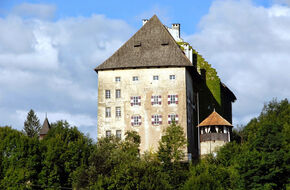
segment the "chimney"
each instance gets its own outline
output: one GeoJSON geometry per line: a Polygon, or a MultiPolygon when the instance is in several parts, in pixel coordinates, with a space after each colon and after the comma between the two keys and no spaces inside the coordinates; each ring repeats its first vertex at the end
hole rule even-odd
{"type": "Polygon", "coordinates": [[[148,21],[148,19],[142,19],[143,27],[148,21]]]}
{"type": "Polygon", "coordinates": [[[180,38],[180,24],[179,23],[176,23],[172,24],[172,29],[176,31],[177,37],[180,38]]]}

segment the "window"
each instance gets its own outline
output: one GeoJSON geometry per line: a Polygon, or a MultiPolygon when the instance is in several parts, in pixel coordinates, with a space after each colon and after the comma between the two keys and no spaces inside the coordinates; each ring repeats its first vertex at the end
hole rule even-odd
{"type": "Polygon", "coordinates": [[[119,77],[115,77],[115,82],[120,82],[121,80],[121,78],[119,77]]]}
{"type": "Polygon", "coordinates": [[[154,75],[156,76],[153,76],[153,80],[159,80],[159,76],[158,75],[154,75]]]}
{"type": "Polygon", "coordinates": [[[120,139],[121,139],[121,130],[116,130],[116,137],[120,139]]]}
{"type": "Polygon", "coordinates": [[[176,78],[176,76],[174,75],[170,75],[169,78],[171,80],[175,80],[176,78]]]}
{"type": "Polygon", "coordinates": [[[157,96],[158,95],[155,95],[151,96],[151,105],[161,105],[161,100],[162,102],[161,95],[157,96]]]}
{"type": "Polygon", "coordinates": [[[105,90],[105,98],[108,99],[110,98],[110,90],[105,90]]]}
{"type": "Polygon", "coordinates": [[[106,136],[107,138],[111,136],[111,131],[109,130],[106,131],[106,136]]]}
{"type": "Polygon", "coordinates": [[[121,107],[116,107],[116,117],[121,117],[121,107]]]}
{"type": "Polygon", "coordinates": [[[152,125],[161,125],[162,123],[162,116],[160,115],[152,115],[152,125]]]}
{"type": "Polygon", "coordinates": [[[141,116],[137,115],[133,116],[131,118],[131,125],[134,126],[140,126],[142,122],[141,121],[141,116]]]}
{"type": "Polygon", "coordinates": [[[176,114],[172,114],[168,115],[168,124],[171,124],[174,120],[177,125],[178,121],[178,115],[176,114]]]}
{"type": "Polygon", "coordinates": [[[111,108],[110,107],[106,107],[106,109],[105,113],[106,117],[111,117],[111,108]]]}
{"type": "Polygon", "coordinates": [[[121,98],[121,90],[120,89],[116,89],[116,98],[121,98]]]}
{"type": "Polygon", "coordinates": [[[178,104],[178,95],[168,95],[168,104],[178,104]]]}
{"type": "Polygon", "coordinates": [[[133,76],[132,80],[134,81],[138,81],[138,76],[133,76]]]}
{"type": "Polygon", "coordinates": [[[130,104],[131,102],[131,106],[135,105],[139,105],[140,107],[141,103],[141,96],[132,96],[131,99],[130,104]]]}

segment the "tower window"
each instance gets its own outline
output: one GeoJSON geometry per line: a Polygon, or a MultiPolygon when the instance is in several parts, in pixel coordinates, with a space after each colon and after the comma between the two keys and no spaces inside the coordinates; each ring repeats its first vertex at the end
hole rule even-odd
{"type": "Polygon", "coordinates": [[[130,104],[131,102],[131,106],[135,105],[139,105],[140,107],[141,103],[141,96],[132,96],[131,99],[130,104]]]}
{"type": "Polygon", "coordinates": [[[116,89],[116,98],[121,98],[121,90],[120,89],[116,89]]]}
{"type": "Polygon", "coordinates": [[[139,81],[138,76],[133,76],[132,80],[134,81],[138,81],[138,79],[139,81]]]}
{"type": "Polygon", "coordinates": [[[111,95],[110,97],[110,90],[105,90],[105,97],[106,99],[110,99],[111,95]]]}
{"type": "Polygon", "coordinates": [[[157,115],[152,115],[152,125],[161,125],[162,123],[162,117],[163,116],[159,115],[155,114],[157,115]]]}
{"type": "Polygon", "coordinates": [[[179,118],[178,120],[178,115],[176,114],[172,114],[168,115],[168,124],[171,124],[174,120],[177,125],[179,118]]]}
{"type": "Polygon", "coordinates": [[[111,137],[111,130],[107,130],[106,133],[106,137],[108,137],[106,138],[111,137]]]}
{"type": "Polygon", "coordinates": [[[121,130],[116,130],[116,137],[120,139],[121,139],[121,130]]]}
{"type": "Polygon", "coordinates": [[[121,81],[121,77],[115,77],[115,82],[120,82],[121,81]]]}
{"type": "Polygon", "coordinates": [[[178,95],[168,95],[168,102],[169,106],[171,104],[178,104],[178,95]]]}
{"type": "Polygon", "coordinates": [[[121,117],[121,107],[116,107],[116,117],[121,117]]]}
{"type": "Polygon", "coordinates": [[[155,96],[151,96],[151,105],[161,105],[162,99],[161,100],[161,95],[157,96],[158,95],[153,95],[155,96]]]}
{"type": "Polygon", "coordinates": [[[111,108],[110,107],[106,107],[105,112],[105,116],[107,117],[111,117],[111,108]]]}
{"type": "Polygon", "coordinates": [[[159,76],[158,75],[154,75],[156,76],[153,76],[153,80],[159,80],[159,76]]]}
{"type": "Polygon", "coordinates": [[[140,126],[142,122],[141,121],[141,116],[137,115],[133,116],[131,118],[131,125],[134,126],[140,126]]]}
{"type": "Polygon", "coordinates": [[[171,80],[175,80],[176,78],[176,76],[174,75],[170,75],[169,78],[171,80]]]}

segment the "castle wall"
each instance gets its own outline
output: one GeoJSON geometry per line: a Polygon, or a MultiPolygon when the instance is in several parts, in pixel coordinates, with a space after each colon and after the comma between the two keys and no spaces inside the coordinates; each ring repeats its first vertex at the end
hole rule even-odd
{"type": "Polygon", "coordinates": [[[227,143],[227,141],[206,141],[204,142],[200,142],[200,154],[203,155],[209,154],[215,152],[221,147],[227,143]]]}
{"type": "Polygon", "coordinates": [[[179,67],[171,68],[150,68],[138,69],[110,70],[98,71],[98,138],[105,137],[107,131],[111,130],[111,134],[116,135],[116,130],[121,130],[121,138],[123,139],[126,131],[130,130],[137,131],[141,137],[141,143],[140,148],[141,152],[148,150],[156,151],[158,147],[158,143],[162,136],[162,132],[168,125],[168,115],[173,114],[178,114],[178,122],[184,129],[185,136],[187,133],[187,124],[186,101],[186,69],[183,67],[179,67]],[[162,116],[162,123],[158,125],[152,125],[152,115],[156,114],[162,116]],[[178,104],[168,104],[168,95],[173,94],[178,95],[178,104]],[[161,95],[161,105],[152,105],[151,101],[152,95],[161,95]],[[139,126],[132,126],[132,115],[137,115],[141,116],[141,121],[139,126]],[[140,105],[131,105],[131,96],[140,96],[140,105]],[[121,108],[121,117],[115,117],[116,106],[121,108]],[[121,97],[119,98],[114,97],[117,89],[121,89],[121,97]],[[111,108],[111,117],[106,117],[106,107],[111,108]],[[106,90],[110,90],[111,97],[106,99],[105,96],[106,90]],[[133,75],[138,77],[138,81],[133,81],[132,79],[133,75]],[[170,80],[169,75],[175,75],[175,80],[170,80]],[[153,76],[158,76],[160,80],[153,80],[153,76]],[[115,77],[120,77],[120,82],[115,81],[115,77]]]}

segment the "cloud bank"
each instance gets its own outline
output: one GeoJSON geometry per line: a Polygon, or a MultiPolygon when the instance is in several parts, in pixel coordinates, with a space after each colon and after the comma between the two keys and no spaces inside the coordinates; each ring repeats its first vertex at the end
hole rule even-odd
{"type": "Polygon", "coordinates": [[[91,137],[96,137],[96,132],[97,122],[96,118],[97,112],[97,75],[93,69],[107,58],[129,38],[133,30],[127,23],[121,20],[116,20],[110,19],[102,15],[93,15],[87,18],[83,17],[61,19],[56,21],[42,19],[44,15],[39,15],[38,11],[32,12],[37,8],[33,6],[21,5],[20,7],[14,8],[20,12],[24,10],[32,11],[31,14],[36,16],[28,18],[12,14],[0,19],[0,125],[11,125],[15,128],[22,129],[24,120],[29,109],[34,109],[42,121],[47,111],[49,120],[53,122],[57,120],[64,119],[74,125],[76,125],[85,133],[90,132],[91,137]]]}
{"type": "Polygon", "coordinates": [[[203,17],[199,24],[199,32],[186,38],[203,56],[211,64],[216,68],[221,78],[233,91],[236,95],[238,100],[233,105],[234,124],[245,124],[253,117],[259,114],[265,102],[269,101],[276,97],[277,99],[289,98],[290,92],[289,86],[290,82],[289,72],[290,68],[290,8],[284,5],[275,4],[268,8],[253,5],[250,1],[217,1],[212,4],[208,14],[203,17]]]}

